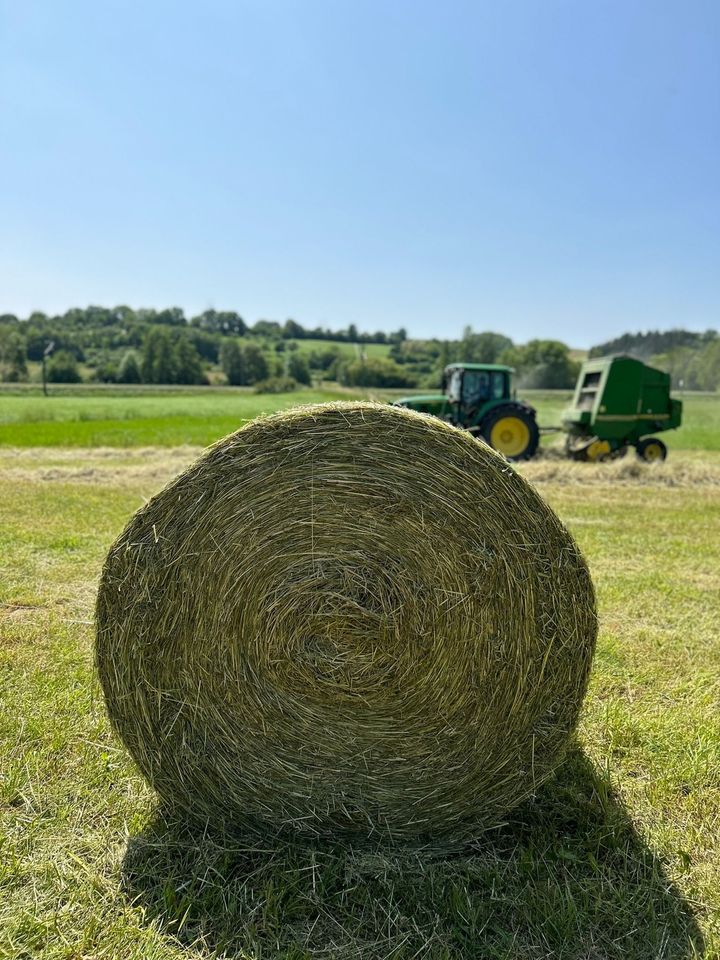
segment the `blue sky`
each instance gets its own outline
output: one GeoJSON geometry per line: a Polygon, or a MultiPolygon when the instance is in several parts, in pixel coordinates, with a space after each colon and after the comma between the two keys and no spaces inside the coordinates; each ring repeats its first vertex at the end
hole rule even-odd
{"type": "Polygon", "coordinates": [[[89,303],[236,309],[251,323],[259,317],[370,330],[406,327],[414,336],[457,336],[465,325],[504,332],[518,341],[545,335],[582,347],[630,329],[718,326],[720,314],[720,4],[715,0],[496,0],[492,3],[412,0],[248,0],[195,2],[0,2],[0,312],[58,311],[89,303]]]}

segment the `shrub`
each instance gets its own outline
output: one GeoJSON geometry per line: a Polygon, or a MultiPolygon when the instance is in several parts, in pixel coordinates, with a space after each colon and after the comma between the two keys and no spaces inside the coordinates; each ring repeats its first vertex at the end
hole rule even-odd
{"type": "Polygon", "coordinates": [[[49,361],[47,368],[47,377],[48,381],[58,383],[78,383],[82,381],[77,362],[73,354],[65,350],[61,350],[54,354],[49,361]]]}
{"type": "Polygon", "coordinates": [[[370,359],[353,361],[340,365],[338,373],[338,380],[344,385],[388,388],[399,387],[412,387],[416,385],[416,378],[408,371],[398,364],[391,360],[382,358],[368,358],[370,359]]]}
{"type": "Polygon", "coordinates": [[[140,368],[137,356],[134,351],[127,351],[123,357],[118,370],[117,380],[121,383],[132,384],[141,382],[140,368]]]}
{"type": "Polygon", "coordinates": [[[294,378],[286,376],[278,376],[265,379],[256,383],[254,393],[282,393],[294,391],[298,387],[298,383],[294,378]]]}
{"type": "Polygon", "coordinates": [[[301,384],[307,385],[311,385],[311,375],[308,363],[305,357],[297,352],[290,354],[288,358],[287,371],[288,376],[301,384]]]}

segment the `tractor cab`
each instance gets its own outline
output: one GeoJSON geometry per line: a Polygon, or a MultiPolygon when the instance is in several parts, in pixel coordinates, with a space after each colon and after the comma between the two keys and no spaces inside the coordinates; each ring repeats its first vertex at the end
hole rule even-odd
{"type": "Polygon", "coordinates": [[[531,406],[516,399],[512,384],[513,369],[507,366],[491,364],[455,363],[446,366],[442,380],[442,394],[408,396],[394,401],[396,405],[435,415],[482,438],[496,450],[512,460],[529,459],[536,452],[539,440],[539,433],[534,410],[531,406]]]}
{"type": "Polygon", "coordinates": [[[443,380],[443,390],[449,402],[456,410],[472,417],[474,410],[492,400],[510,399],[511,395],[511,382],[512,368],[506,367],[489,368],[490,366],[453,364],[445,369],[443,380]]]}

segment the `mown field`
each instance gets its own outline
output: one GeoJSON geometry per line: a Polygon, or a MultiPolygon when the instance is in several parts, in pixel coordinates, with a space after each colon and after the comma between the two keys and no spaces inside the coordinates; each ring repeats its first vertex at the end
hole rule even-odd
{"type": "MultiPolygon", "coordinates": [[[[256,414],[299,399],[220,390],[204,394],[0,396],[0,958],[171,960],[217,956],[243,958],[533,958],[720,958],[720,399],[696,396],[687,402],[687,424],[672,438],[668,463],[650,467],[627,460],[611,465],[569,464],[551,457],[522,468],[574,533],[587,556],[597,588],[601,626],[597,655],[577,743],[554,781],[472,849],[448,859],[297,845],[277,839],[265,842],[204,832],[159,806],[110,732],[92,672],[93,602],[103,555],[132,512],[196,455],[198,447],[256,414]]],[[[543,422],[553,422],[565,398],[535,394],[543,422]]]]}

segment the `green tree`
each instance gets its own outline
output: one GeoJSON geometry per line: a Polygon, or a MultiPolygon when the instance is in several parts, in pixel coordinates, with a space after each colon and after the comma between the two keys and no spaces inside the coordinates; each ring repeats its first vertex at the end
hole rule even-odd
{"type": "Polygon", "coordinates": [[[570,358],[568,347],[560,341],[535,339],[522,346],[513,347],[504,351],[499,360],[516,368],[519,383],[526,388],[559,389],[570,389],[575,385],[580,364],[570,358]]]}
{"type": "Polygon", "coordinates": [[[662,354],[650,357],[651,364],[665,370],[671,374],[673,385],[688,390],[702,390],[713,391],[720,387],[720,339],[710,337],[703,339],[700,347],[677,346],[662,354]]]}
{"type": "Polygon", "coordinates": [[[261,336],[266,336],[271,338],[275,338],[282,335],[282,330],[281,326],[278,322],[265,320],[261,319],[256,322],[252,328],[252,333],[261,336]]]}
{"type": "Polygon", "coordinates": [[[111,312],[116,323],[128,326],[136,321],[136,314],[133,309],[126,305],[119,305],[114,307],[111,312]]]}
{"type": "Polygon", "coordinates": [[[141,378],[144,383],[155,383],[155,369],[159,345],[160,332],[151,328],[144,338],[143,345],[141,367],[141,378]]]}
{"type": "Polygon", "coordinates": [[[221,337],[217,334],[210,333],[203,329],[191,327],[188,332],[189,339],[200,355],[202,359],[210,363],[217,363],[219,358],[219,351],[221,342],[221,337]]]}
{"type": "Polygon", "coordinates": [[[228,336],[243,336],[247,331],[247,327],[242,317],[237,313],[233,311],[222,311],[218,314],[221,334],[228,336]]]}
{"type": "Polygon", "coordinates": [[[245,385],[248,381],[244,353],[237,340],[233,339],[227,339],[222,342],[220,349],[220,364],[229,384],[236,386],[245,385]]]}
{"type": "Polygon", "coordinates": [[[305,337],[305,329],[298,323],[291,319],[287,319],[282,330],[282,336],[286,339],[301,339],[305,337]]]}
{"type": "Polygon", "coordinates": [[[186,336],[182,335],[177,339],[174,349],[174,356],[175,382],[181,384],[201,384],[204,380],[201,358],[196,349],[186,336]]]}
{"type": "Polygon", "coordinates": [[[720,387],[720,339],[714,339],[708,343],[700,353],[698,360],[698,380],[701,390],[714,391],[720,387]]]}
{"type": "Polygon", "coordinates": [[[511,339],[503,335],[489,331],[478,333],[474,333],[470,327],[465,327],[460,347],[460,359],[464,362],[495,364],[503,352],[514,347],[511,339]]]}
{"type": "Polygon", "coordinates": [[[389,359],[381,358],[370,358],[363,361],[353,361],[340,365],[338,372],[338,378],[342,385],[392,388],[393,387],[410,387],[416,385],[416,378],[402,366],[389,359]]]}
{"type": "Polygon", "coordinates": [[[704,333],[699,333],[677,328],[665,331],[650,331],[634,333],[627,333],[611,340],[592,347],[589,352],[589,357],[617,354],[628,354],[647,361],[653,355],[670,353],[679,347],[699,348],[717,336],[717,331],[709,330],[704,333]]]}
{"type": "Polygon", "coordinates": [[[337,368],[343,356],[343,350],[338,346],[333,344],[324,348],[310,351],[308,358],[309,364],[312,370],[321,371],[324,379],[335,379],[337,374],[337,368]]]}
{"type": "Polygon", "coordinates": [[[210,309],[191,319],[191,325],[211,333],[221,334],[225,336],[241,336],[246,333],[247,327],[242,317],[234,311],[218,311],[210,309]]]}
{"type": "Polygon", "coordinates": [[[150,329],[145,339],[143,347],[143,355],[141,369],[143,383],[170,384],[176,382],[175,355],[173,342],[168,331],[160,327],[150,329]]]}
{"type": "Polygon", "coordinates": [[[136,352],[131,350],[125,353],[122,359],[118,370],[117,379],[118,383],[132,384],[141,382],[141,373],[136,352]]]}
{"type": "Polygon", "coordinates": [[[300,383],[306,385],[311,385],[311,375],[309,366],[307,360],[298,350],[289,354],[287,366],[287,375],[300,383]]]}
{"type": "Polygon", "coordinates": [[[48,364],[47,373],[47,378],[49,382],[62,383],[79,383],[82,379],[78,367],[77,361],[73,354],[65,350],[60,350],[52,356],[48,364]]]}
{"type": "Polygon", "coordinates": [[[24,339],[20,333],[10,325],[0,324],[0,380],[8,382],[17,382],[27,380],[28,376],[26,351],[24,339]]]}
{"type": "Polygon", "coordinates": [[[263,352],[257,344],[250,342],[244,348],[244,357],[247,381],[246,382],[251,384],[266,379],[269,374],[269,366],[266,358],[263,352]]]}
{"type": "Polygon", "coordinates": [[[111,357],[104,356],[95,368],[93,379],[99,382],[108,383],[112,383],[117,381],[118,369],[117,365],[111,357]]]}
{"type": "Polygon", "coordinates": [[[153,322],[165,325],[176,326],[185,326],[186,320],[183,310],[178,307],[170,307],[157,312],[154,317],[153,322]]]}

